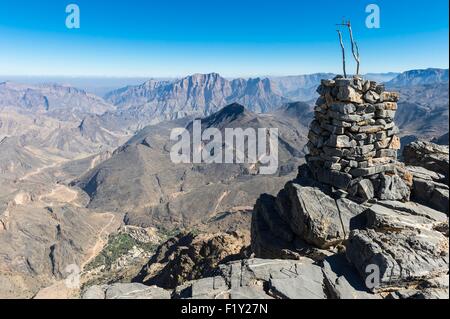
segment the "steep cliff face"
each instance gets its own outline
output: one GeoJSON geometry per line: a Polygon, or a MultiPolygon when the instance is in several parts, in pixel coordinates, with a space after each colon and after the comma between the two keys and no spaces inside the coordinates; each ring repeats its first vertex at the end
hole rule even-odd
{"type": "Polygon", "coordinates": [[[134,114],[141,120],[147,118],[155,122],[175,119],[190,115],[199,116],[207,116],[217,111],[227,105],[236,102],[245,105],[250,111],[263,112],[271,111],[289,100],[281,95],[269,79],[237,79],[230,81],[215,73],[209,74],[196,74],[170,82],[149,81],[139,86],[129,87],[111,92],[106,96],[106,100],[120,108],[122,112],[134,114]]]}

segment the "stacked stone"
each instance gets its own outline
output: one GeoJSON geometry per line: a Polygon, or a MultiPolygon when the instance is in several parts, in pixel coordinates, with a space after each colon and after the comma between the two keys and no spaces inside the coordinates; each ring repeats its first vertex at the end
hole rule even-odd
{"type": "Polygon", "coordinates": [[[323,80],[318,89],[320,96],[315,107],[315,117],[310,126],[307,161],[309,167],[314,178],[320,182],[332,186],[344,196],[348,195],[366,200],[378,197],[383,188],[389,187],[388,183],[393,183],[392,178],[396,172],[397,152],[400,148],[400,140],[397,135],[398,129],[394,122],[399,94],[385,91],[384,86],[358,77],[344,78],[338,76],[332,80],[323,80]]]}

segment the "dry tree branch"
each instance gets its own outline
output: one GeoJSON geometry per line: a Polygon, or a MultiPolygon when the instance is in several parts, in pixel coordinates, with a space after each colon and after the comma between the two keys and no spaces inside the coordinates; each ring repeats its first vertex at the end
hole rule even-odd
{"type": "Polygon", "coordinates": [[[360,68],[360,57],[359,48],[357,44],[354,40],[353,33],[350,21],[346,22],[344,21],[343,23],[339,24],[336,25],[341,26],[345,26],[348,28],[350,36],[351,42],[351,44],[352,54],[356,62],[357,66],[356,75],[359,76],[360,68]]]}
{"type": "Polygon", "coordinates": [[[356,75],[359,76],[360,66],[360,58],[359,49],[357,43],[354,41],[352,29],[350,20],[347,22],[347,26],[349,30],[352,47],[352,53],[357,65],[356,75]]]}
{"type": "Polygon", "coordinates": [[[340,30],[337,30],[339,36],[340,44],[342,49],[342,53],[343,69],[344,77],[347,78],[346,69],[345,53],[345,49],[343,41],[342,34],[340,30]]]}

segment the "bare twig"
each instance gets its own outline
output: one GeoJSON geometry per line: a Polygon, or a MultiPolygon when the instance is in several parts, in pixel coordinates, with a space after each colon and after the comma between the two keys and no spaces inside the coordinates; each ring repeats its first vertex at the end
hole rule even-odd
{"type": "Polygon", "coordinates": [[[343,69],[343,73],[345,78],[347,78],[346,69],[345,53],[345,49],[342,37],[342,34],[340,30],[337,30],[339,36],[340,44],[342,49],[342,53],[343,69]]]}
{"type": "Polygon", "coordinates": [[[355,60],[357,64],[357,68],[356,73],[357,77],[359,75],[360,67],[360,60],[359,49],[357,43],[354,41],[352,29],[350,20],[349,22],[348,20],[347,26],[349,30],[352,47],[352,53],[355,60]]]}
{"type": "Polygon", "coordinates": [[[337,26],[345,26],[348,28],[350,36],[351,42],[352,53],[357,65],[356,75],[358,76],[360,71],[360,57],[359,48],[357,44],[354,40],[353,33],[350,21],[346,22],[345,21],[337,26]]]}

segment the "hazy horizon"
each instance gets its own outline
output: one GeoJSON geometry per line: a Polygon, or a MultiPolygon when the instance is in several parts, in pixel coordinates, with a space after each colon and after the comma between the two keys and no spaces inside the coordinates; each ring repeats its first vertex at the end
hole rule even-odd
{"type": "MultiPolygon", "coordinates": [[[[286,77],[305,76],[317,74],[331,73],[334,74],[342,74],[342,72],[321,71],[301,73],[283,74],[263,74],[235,75],[227,76],[215,71],[208,72],[196,72],[184,74],[180,74],[175,76],[142,75],[133,76],[121,75],[76,75],[62,74],[58,75],[40,74],[33,75],[23,74],[0,74],[0,81],[7,81],[8,76],[12,78],[34,79],[38,78],[47,79],[106,79],[114,80],[133,79],[131,80],[139,79],[150,80],[148,79],[163,80],[177,79],[190,76],[196,74],[211,74],[215,73],[225,78],[232,79],[238,78],[277,77],[286,77]]],[[[402,70],[395,70],[383,72],[365,72],[361,75],[372,74],[399,74],[413,70],[418,70],[437,69],[448,70],[450,67],[442,67],[428,66],[430,67],[418,68],[414,68],[402,70]]]]}

